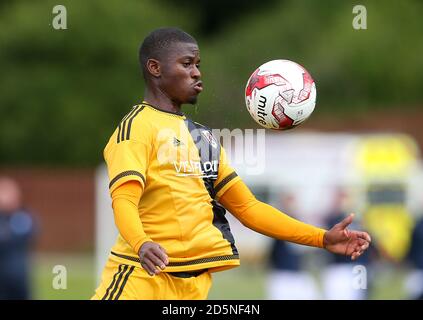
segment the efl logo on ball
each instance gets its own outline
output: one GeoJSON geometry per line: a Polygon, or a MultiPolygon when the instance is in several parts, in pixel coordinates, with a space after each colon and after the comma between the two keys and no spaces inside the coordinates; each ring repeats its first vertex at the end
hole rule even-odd
{"type": "Polygon", "coordinates": [[[272,60],[260,66],[250,77],[246,85],[245,94],[246,105],[249,112],[255,121],[263,127],[271,129],[284,130],[294,128],[306,120],[312,113],[315,107],[316,99],[316,87],[313,79],[307,70],[300,65],[291,60],[272,60]]]}

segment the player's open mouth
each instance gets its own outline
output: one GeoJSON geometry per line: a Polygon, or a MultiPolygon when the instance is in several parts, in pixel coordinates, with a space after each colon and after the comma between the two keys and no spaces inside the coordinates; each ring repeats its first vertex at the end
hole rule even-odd
{"type": "Polygon", "coordinates": [[[194,90],[198,91],[196,92],[199,93],[203,90],[203,86],[201,81],[197,82],[194,86],[194,90]]]}

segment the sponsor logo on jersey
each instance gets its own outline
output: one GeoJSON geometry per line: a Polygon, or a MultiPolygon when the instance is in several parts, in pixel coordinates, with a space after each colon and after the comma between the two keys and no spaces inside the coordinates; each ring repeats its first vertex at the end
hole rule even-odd
{"type": "Polygon", "coordinates": [[[208,161],[204,162],[191,160],[185,161],[174,161],[173,164],[177,173],[176,176],[190,176],[200,178],[217,178],[218,162],[217,160],[208,161]]]}

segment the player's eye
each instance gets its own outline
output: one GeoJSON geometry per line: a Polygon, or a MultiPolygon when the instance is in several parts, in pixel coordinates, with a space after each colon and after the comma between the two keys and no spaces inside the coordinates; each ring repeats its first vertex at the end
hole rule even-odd
{"type": "Polygon", "coordinates": [[[191,62],[184,62],[183,65],[186,69],[187,68],[191,65],[191,62]]]}
{"type": "Polygon", "coordinates": [[[197,69],[200,69],[200,64],[196,64],[197,69]]]}

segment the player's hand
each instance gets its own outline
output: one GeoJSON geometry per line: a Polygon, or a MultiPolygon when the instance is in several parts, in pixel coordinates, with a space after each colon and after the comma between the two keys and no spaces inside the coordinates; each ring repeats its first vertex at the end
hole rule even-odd
{"type": "Polygon", "coordinates": [[[350,256],[352,260],[357,259],[369,246],[371,242],[371,239],[368,233],[359,231],[352,230],[348,230],[348,226],[353,222],[354,214],[351,214],[339,223],[334,226],[328,231],[325,233],[323,242],[324,248],[333,253],[345,255],[350,256]]]}
{"type": "Polygon", "coordinates": [[[139,251],[139,256],[142,268],[146,270],[149,274],[151,276],[157,275],[162,271],[169,262],[168,257],[164,248],[159,245],[160,244],[153,242],[149,241],[144,243],[141,247],[139,251]]]}

